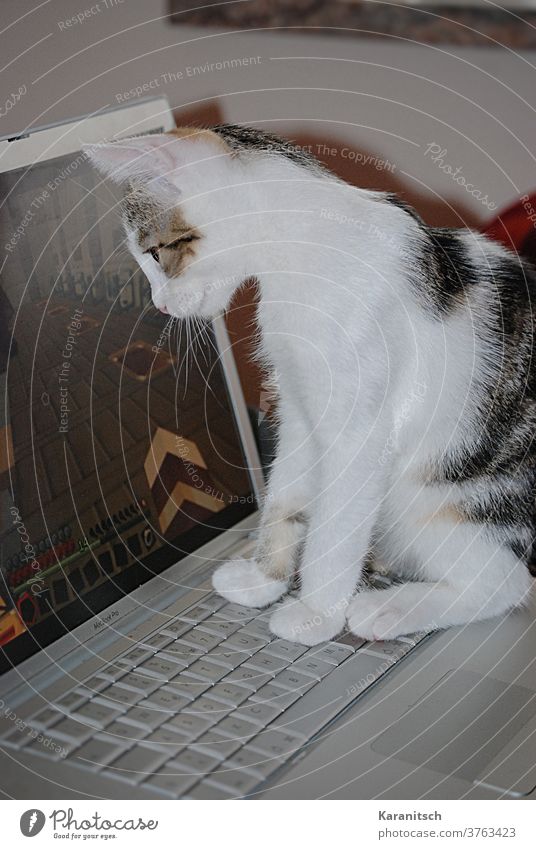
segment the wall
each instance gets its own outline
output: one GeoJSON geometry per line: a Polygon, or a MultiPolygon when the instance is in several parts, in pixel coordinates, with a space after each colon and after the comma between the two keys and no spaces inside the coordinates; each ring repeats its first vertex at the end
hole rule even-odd
{"type": "Polygon", "coordinates": [[[315,145],[329,141],[324,158],[358,183],[401,190],[433,223],[482,223],[492,218],[495,210],[536,185],[536,172],[533,153],[536,128],[533,93],[536,79],[533,54],[518,55],[505,49],[467,49],[399,43],[392,39],[362,41],[348,37],[302,36],[277,33],[238,33],[201,30],[168,24],[165,3],[139,0],[53,1],[43,4],[7,1],[1,4],[5,29],[1,37],[5,96],[25,85],[28,91],[0,122],[0,134],[14,133],[23,128],[68,118],[125,100],[127,90],[145,86],[147,93],[166,93],[179,114],[219,97],[225,120],[260,124],[315,145]],[[474,197],[442,169],[451,164],[487,201],[474,197]],[[226,60],[235,66],[218,70],[209,64],[226,60]],[[81,14],[84,20],[68,25],[67,20],[81,14]],[[425,151],[433,143],[436,161],[425,151]]]}

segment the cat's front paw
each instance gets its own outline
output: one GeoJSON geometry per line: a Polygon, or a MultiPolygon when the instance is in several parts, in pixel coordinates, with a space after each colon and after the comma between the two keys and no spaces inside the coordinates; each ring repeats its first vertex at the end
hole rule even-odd
{"type": "Polygon", "coordinates": [[[338,611],[334,613],[322,613],[314,610],[298,599],[289,599],[282,604],[280,608],[275,611],[269,621],[271,631],[280,638],[305,645],[312,646],[333,638],[342,630],[345,619],[344,612],[338,611]]]}
{"type": "Polygon", "coordinates": [[[385,590],[366,590],[357,593],[349,605],[347,616],[348,628],[354,634],[366,640],[382,640],[395,638],[403,634],[408,633],[409,629],[402,624],[403,613],[395,606],[385,590]]]}
{"type": "Polygon", "coordinates": [[[213,575],[212,581],[214,589],[228,601],[251,607],[264,607],[279,599],[288,588],[287,581],[276,581],[268,577],[259,567],[255,560],[241,558],[225,563],[217,568],[213,575]]]}

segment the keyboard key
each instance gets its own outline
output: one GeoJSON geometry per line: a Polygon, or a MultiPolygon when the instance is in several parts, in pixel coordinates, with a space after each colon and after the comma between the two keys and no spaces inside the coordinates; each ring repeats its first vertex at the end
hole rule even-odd
{"type": "Polygon", "coordinates": [[[63,714],[52,708],[45,707],[29,720],[29,724],[33,727],[42,729],[44,728],[51,727],[56,722],[63,718],[63,714]]]}
{"type": "Polygon", "coordinates": [[[131,724],[145,732],[156,727],[165,722],[167,718],[167,714],[160,709],[156,709],[150,706],[138,706],[130,708],[128,712],[122,716],[120,721],[131,724]]]}
{"type": "Polygon", "coordinates": [[[169,720],[169,724],[175,729],[183,735],[186,741],[185,744],[192,742],[217,722],[217,717],[202,716],[191,713],[182,712],[169,720]]]}
{"type": "Polygon", "coordinates": [[[270,630],[268,619],[255,618],[243,626],[243,631],[252,635],[265,639],[267,643],[275,639],[275,635],[270,630]]]}
{"type": "Polygon", "coordinates": [[[160,688],[138,704],[141,708],[150,707],[157,708],[164,712],[174,714],[179,711],[188,704],[188,700],[183,696],[171,689],[165,688],[160,688]]]}
{"type": "Polygon", "coordinates": [[[163,652],[163,656],[166,656],[172,659],[176,662],[181,665],[181,669],[184,669],[199,659],[202,653],[196,647],[189,645],[181,639],[170,643],[163,652]]]}
{"type": "Polygon", "coordinates": [[[130,783],[135,784],[148,780],[150,774],[156,771],[168,757],[166,752],[141,745],[136,745],[126,752],[122,754],[107,767],[106,771],[115,778],[119,778],[130,783]]]}
{"type": "Polygon", "coordinates": [[[143,640],[143,645],[148,647],[157,651],[161,649],[172,641],[173,637],[169,635],[161,633],[157,633],[143,640]]]}
{"type": "Polygon", "coordinates": [[[253,692],[257,690],[270,680],[273,677],[269,674],[255,670],[246,666],[241,667],[236,669],[225,677],[225,681],[231,683],[235,683],[249,688],[253,692]]]}
{"type": "Polygon", "coordinates": [[[351,649],[353,652],[361,648],[367,641],[357,636],[350,632],[345,632],[337,637],[335,642],[340,645],[343,645],[351,649]]]}
{"type": "Polygon", "coordinates": [[[223,736],[228,740],[237,741],[242,745],[249,740],[259,732],[259,728],[258,724],[252,722],[236,714],[232,714],[223,720],[213,729],[214,733],[223,736]]]}
{"type": "Polygon", "coordinates": [[[268,650],[271,655],[292,662],[296,660],[308,651],[307,647],[286,640],[276,639],[269,645],[268,650]]]}
{"type": "Polygon", "coordinates": [[[105,740],[95,737],[85,743],[71,755],[70,762],[76,765],[97,771],[117,757],[124,751],[124,747],[117,743],[113,743],[108,739],[105,740]]]}
{"type": "Polygon", "coordinates": [[[217,722],[229,713],[229,707],[221,702],[213,699],[213,688],[204,696],[202,696],[195,701],[184,708],[184,714],[193,713],[208,718],[214,717],[214,721],[217,722]]]}
{"type": "Polygon", "coordinates": [[[228,764],[222,764],[219,768],[208,777],[205,782],[207,786],[214,786],[227,792],[231,792],[233,796],[240,797],[244,796],[249,793],[259,784],[259,780],[257,776],[244,770],[234,768],[228,764]]]}
{"type": "Polygon", "coordinates": [[[203,603],[201,603],[180,614],[180,619],[183,621],[196,624],[206,619],[213,614],[214,611],[210,609],[211,608],[203,603]]]}
{"type": "Polygon", "coordinates": [[[227,681],[221,681],[213,687],[210,692],[210,698],[221,702],[234,708],[237,707],[251,695],[251,691],[245,688],[227,681]]]}
{"type": "Polygon", "coordinates": [[[311,676],[303,674],[291,667],[278,674],[275,678],[273,683],[282,688],[302,695],[317,683],[311,676]]]}
{"type": "Polygon", "coordinates": [[[220,647],[223,650],[229,650],[242,652],[244,657],[253,655],[256,652],[265,647],[267,641],[263,638],[249,634],[240,629],[223,642],[220,647]]]}
{"type": "Polygon", "coordinates": [[[335,642],[332,642],[320,647],[311,649],[310,654],[320,659],[333,664],[334,665],[339,665],[354,654],[353,650],[349,647],[335,642]]]}
{"type": "Polygon", "coordinates": [[[248,659],[249,655],[245,655],[241,652],[229,650],[230,651],[222,651],[220,646],[219,646],[205,656],[205,659],[217,664],[225,667],[229,671],[235,669],[248,659]]]}
{"type": "Polygon", "coordinates": [[[129,745],[133,742],[138,742],[145,737],[150,730],[150,725],[143,728],[126,722],[124,715],[120,720],[116,720],[106,727],[107,728],[98,735],[100,739],[108,740],[112,745],[120,745],[125,746],[129,745]]]}
{"type": "Polygon", "coordinates": [[[170,763],[144,781],[144,786],[170,798],[178,799],[182,796],[192,787],[199,782],[199,775],[193,775],[185,773],[181,766],[173,763],[170,763]]]}
{"type": "Polygon", "coordinates": [[[256,693],[251,696],[251,701],[260,701],[278,707],[282,710],[284,710],[300,698],[300,693],[284,689],[275,683],[269,682],[256,693]]]}
{"type": "Polygon", "coordinates": [[[185,674],[190,677],[211,683],[215,683],[225,676],[227,673],[227,669],[221,666],[204,659],[200,659],[190,666],[185,674]]]}
{"type": "Polygon", "coordinates": [[[116,664],[129,669],[133,668],[147,659],[154,653],[149,649],[147,649],[142,646],[136,646],[117,659],[116,664]]]}
{"type": "Polygon", "coordinates": [[[242,627],[241,623],[222,619],[214,615],[213,615],[199,625],[199,630],[205,631],[212,634],[220,636],[223,641],[242,627]]]}
{"type": "Polygon", "coordinates": [[[209,633],[197,628],[195,628],[183,637],[183,641],[189,645],[197,649],[198,653],[201,654],[205,653],[215,648],[224,638],[218,634],[209,633]]]}
{"type": "Polygon", "coordinates": [[[174,677],[180,672],[181,668],[171,659],[159,653],[143,663],[137,669],[140,674],[152,676],[161,681],[167,681],[174,677]]]}
{"type": "Polygon", "coordinates": [[[106,679],[110,682],[113,683],[119,679],[124,673],[124,666],[115,661],[109,664],[98,671],[98,676],[106,679]]]}
{"type": "Polygon", "coordinates": [[[381,658],[391,663],[395,663],[407,654],[411,647],[409,644],[396,641],[374,641],[366,644],[361,651],[369,655],[373,655],[381,658]]]}
{"type": "Polygon", "coordinates": [[[257,751],[270,757],[285,757],[289,756],[303,746],[307,739],[278,729],[267,729],[259,734],[249,745],[250,750],[257,751]]]}
{"type": "Polygon", "coordinates": [[[161,627],[160,633],[168,635],[176,639],[182,636],[192,628],[192,623],[179,618],[168,623],[161,627]]]}
{"type": "Polygon", "coordinates": [[[249,621],[257,616],[260,612],[259,610],[245,607],[241,605],[233,603],[228,603],[218,610],[218,616],[233,621],[241,622],[249,621]]]}
{"type": "Polygon", "coordinates": [[[231,716],[241,717],[258,725],[264,727],[274,720],[283,710],[275,704],[270,704],[259,702],[250,701],[242,705],[231,716]]]}
{"type": "Polygon", "coordinates": [[[86,723],[81,723],[70,717],[63,719],[53,727],[53,732],[54,736],[58,736],[79,744],[85,741],[86,739],[94,734],[94,729],[86,723]]]}
{"type": "Polygon", "coordinates": [[[119,705],[131,705],[136,703],[142,696],[142,694],[133,690],[127,689],[116,684],[109,687],[95,696],[95,701],[99,703],[105,703],[115,707],[119,705]]]}
{"type": "Polygon", "coordinates": [[[220,761],[218,757],[199,751],[192,747],[188,747],[181,751],[174,760],[174,764],[180,767],[180,772],[187,772],[196,776],[198,780],[211,771],[220,761]]]}
{"type": "Polygon", "coordinates": [[[293,671],[311,675],[319,681],[333,670],[333,664],[317,658],[313,655],[308,654],[293,665],[293,671]]]}
{"type": "Polygon", "coordinates": [[[96,675],[95,675],[85,680],[83,683],[84,688],[92,695],[97,693],[109,685],[109,681],[96,675]]]}
{"type": "Polygon", "coordinates": [[[181,674],[167,683],[167,687],[177,693],[184,697],[187,701],[191,701],[197,698],[210,688],[210,682],[193,679],[181,674]]]}
{"type": "Polygon", "coordinates": [[[43,734],[39,733],[37,737],[31,740],[25,748],[26,751],[43,756],[52,761],[58,761],[67,757],[74,748],[76,748],[76,744],[71,741],[64,740],[44,732],[43,734]]]}
{"type": "Polygon", "coordinates": [[[138,693],[149,694],[162,685],[158,680],[137,671],[129,672],[120,679],[117,685],[122,688],[130,689],[138,693]]]}
{"type": "Polygon", "coordinates": [[[54,702],[55,706],[63,713],[70,713],[73,711],[87,700],[87,696],[72,690],[65,694],[54,702]]]}
{"type": "Polygon", "coordinates": [[[243,741],[216,733],[214,729],[210,729],[195,741],[190,750],[196,752],[207,754],[221,762],[225,761],[243,745],[243,741]]]}
{"type": "Polygon", "coordinates": [[[257,776],[259,780],[264,780],[285,762],[283,758],[278,759],[266,756],[252,749],[248,744],[233,754],[229,760],[222,765],[228,765],[245,770],[257,776]]]}
{"type": "Polygon", "coordinates": [[[175,757],[177,753],[183,749],[188,744],[188,737],[169,724],[164,724],[143,739],[142,744],[165,751],[171,756],[175,757]]]}
{"type": "Polygon", "coordinates": [[[226,600],[224,598],[213,592],[203,597],[201,602],[204,607],[208,607],[212,613],[218,611],[227,604],[226,600]]]}
{"type": "Polygon", "coordinates": [[[73,714],[74,717],[79,719],[82,723],[88,722],[96,728],[103,728],[113,720],[120,716],[122,710],[118,709],[106,704],[100,704],[94,701],[90,701],[80,706],[73,714]]]}
{"type": "Polygon", "coordinates": [[[248,668],[255,669],[259,671],[268,673],[273,676],[279,673],[289,665],[289,661],[287,660],[276,657],[269,653],[269,646],[267,649],[260,651],[251,658],[246,664],[248,668]]]}

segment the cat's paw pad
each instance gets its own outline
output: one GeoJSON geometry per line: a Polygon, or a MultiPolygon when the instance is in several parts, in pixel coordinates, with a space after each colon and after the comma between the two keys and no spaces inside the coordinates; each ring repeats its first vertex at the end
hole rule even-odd
{"type": "Polygon", "coordinates": [[[288,599],[273,613],[269,623],[270,629],[277,637],[305,645],[312,646],[331,639],[341,631],[344,624],[344,613],[324,614],[314,610],[298,599],[288,599]]]}
{"type": "Polygon", "coordinates": [[[281,581],[276,581],[268,577],[259,567],[255,560],[239,558],[223,564],[215,570],[212,579],[212,583],[215,590],[228,601],[251,607],[264,607],[279,599],[288,588],[287,582],[281,581]]]}
{"type": "Polygon", "coordinates": [[[347,615],[348,628],[354,634],[366,640],[380,640],[391,639],[408,632],[403,623],[403,614],[392,602],[387,600],[385,596],[385,591],[379,590],[367,590],[358,593],[350,604],[347,615]]]}

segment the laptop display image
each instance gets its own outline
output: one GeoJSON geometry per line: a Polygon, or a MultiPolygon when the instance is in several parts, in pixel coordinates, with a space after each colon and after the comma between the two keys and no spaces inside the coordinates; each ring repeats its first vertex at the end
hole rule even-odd
{"type": "Polygon", "coordinates": [[[252,510],[251,488],[210,327],[187,349],[186,334],[152,307],[148,282],[125,250],[115,195],[100,185],[81,153],[59,157],[33,167],[10,171],[0,176],[0,192],[6,199],[0,212],[0,226],[7,256],[0,277],[1,376],[6,394],[3,425],[11,446],[0,480],[3,507],[0,636],[4,665],[23,658],[144,581],[252,510]]]}

